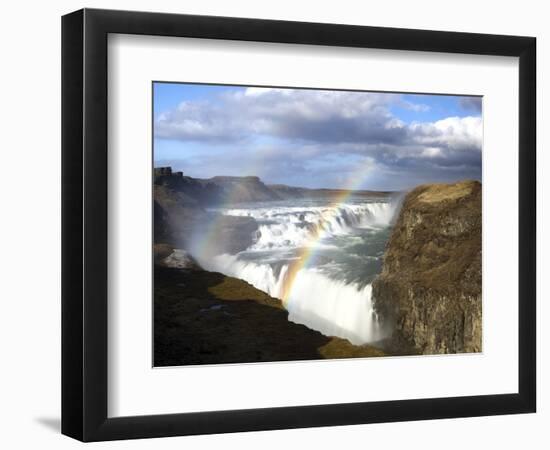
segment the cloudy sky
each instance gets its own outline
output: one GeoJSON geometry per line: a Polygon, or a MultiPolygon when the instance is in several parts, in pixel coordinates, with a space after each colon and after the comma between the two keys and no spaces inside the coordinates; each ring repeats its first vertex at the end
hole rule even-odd
{"type": "Polygon", "coordinates": [[[283,89],[167,83],[154,83],[154,166],[169,165],[193,177],[206,178],[218,175],[256,175],[269,184],[281,183],[294,186],[396,190],[407,189],[425,182],[446,182],[464,179],[481,179],[482,116],[480,98],[474,97],[293,89],[283,89]]]}

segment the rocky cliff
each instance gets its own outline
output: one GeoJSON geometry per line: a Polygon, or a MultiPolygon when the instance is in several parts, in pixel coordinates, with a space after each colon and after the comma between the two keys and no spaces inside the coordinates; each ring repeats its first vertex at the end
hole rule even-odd
{"type": "Polygon", "coordinates": [[[154,242],[158,244],[166,243],[176,248],[182,248],[192,252],[199,251],[204,255],[227,253],[234,254],[245,249],[252,244],[258,225],[254,219],[249,217],[229,216],[207,211],[201,206],[189,201],[185,194],[164,185],[154,185],[154,242]],[[201,246],[200,250],[197,246],[201,246]]]}
{"type": "Polygon", "coordinates": [[[387,246],[381,273],[373,283],[373,296],[376,310],[383,320],[394,324],[393,346],[409,346],[424,354],[470,352],[480,352],[482,339],[481,258],[481,184],[476,181],[466,181],[461,183],[423,185],[416,188],[405,197],[400,213],[387,246]]]}
{"type": "Polygon", "coordinates": [[[223,204],[225,205],[246,202],[267,201],[280,199],[279,195],[267,186],[257,176],[245,176],[241,177],[229,176],[218,176],[207,179],[203,179],[186,176],[181,172],[173,172],[170,167],[155,168],[155,186],[161,186],[175,192],[189,205],[214,206],[223,204]]]}
{"type": "Polygon", "coordinates": [[[154,185],[173,192],[177,194],[179,199],[187,206],[209,205],[219,203],[222,201],[224,195],[223,188],[209,180],[204,180],[193,178],[188,176],[184,176],[182,172],[172,172],[171,166],[155,168],[154,185]]]}

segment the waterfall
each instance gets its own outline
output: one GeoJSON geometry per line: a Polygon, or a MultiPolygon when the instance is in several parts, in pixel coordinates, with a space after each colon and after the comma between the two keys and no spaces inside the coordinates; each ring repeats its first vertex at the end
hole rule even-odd
{"type": "Polygon", "coordinates": [[[358,230],[380,230],[389,228],[398,205],[388,202],[372,202],[357,204],[340,204],[336,206],[286,206],[226,209],[221,212],[227,215],[252,217],[260,224],[254,242],[246,251],[235,255],[221,254],[199,261],[204,268],[242,279],[275,298],[283,298],[284,287],[292,267],[296,274],[292,278],[292,286],[285,300],[285,306],[289,312],[289,320],[305,325],[326,335],[342,337],[357,345],[377,341],[386,337],[388,331],[379,321],[372,304],[370,284],[344,280],[327,270],[328,264],[320,266],[299,260],[297,249],[306,245],[311,246],[313,251],[334,246],[331,238],[345,238],[358,230]],[[323,226],[323,240],[311,242],[311,229],[315,226],[323,226]]]}

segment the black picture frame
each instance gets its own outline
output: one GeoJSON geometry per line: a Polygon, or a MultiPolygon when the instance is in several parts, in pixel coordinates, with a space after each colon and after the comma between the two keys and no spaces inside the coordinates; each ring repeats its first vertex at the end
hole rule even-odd
{"type": "Polygon", "coordinates": [[[536,406],[536,67],[536,38],[526,37],[402,29],[235,18],[84,9],[62,17],[62,433],[83,441],[93,441],[308,427],[509,414],[535,412],[536,406]],[[519,292],[519,384],[517,393],[460,397],[303,406],[109,418],[107,414],[108,385],[107,376],[107,263],[108,245],[107,216],[107,36],[111,33],[202,38],[247,41],[490,55],[514,56],[519,58],[519,292]]]}

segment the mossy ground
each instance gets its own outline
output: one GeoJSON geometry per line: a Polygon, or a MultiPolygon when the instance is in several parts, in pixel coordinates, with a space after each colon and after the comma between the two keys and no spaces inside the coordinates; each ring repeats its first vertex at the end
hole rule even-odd
{"type": "Polygon", "coordinates": [[[356,346],[344,339],[325,336],[302,325],[288,322],[288,314],[281,302],[241,280],[216,273],[199,270],[178,270],[155,266],[154,308],[154,354],[155,366],[177,366],[181,365],[261,362],[385,356],[383,351],[371,346],[356,346]]]}

